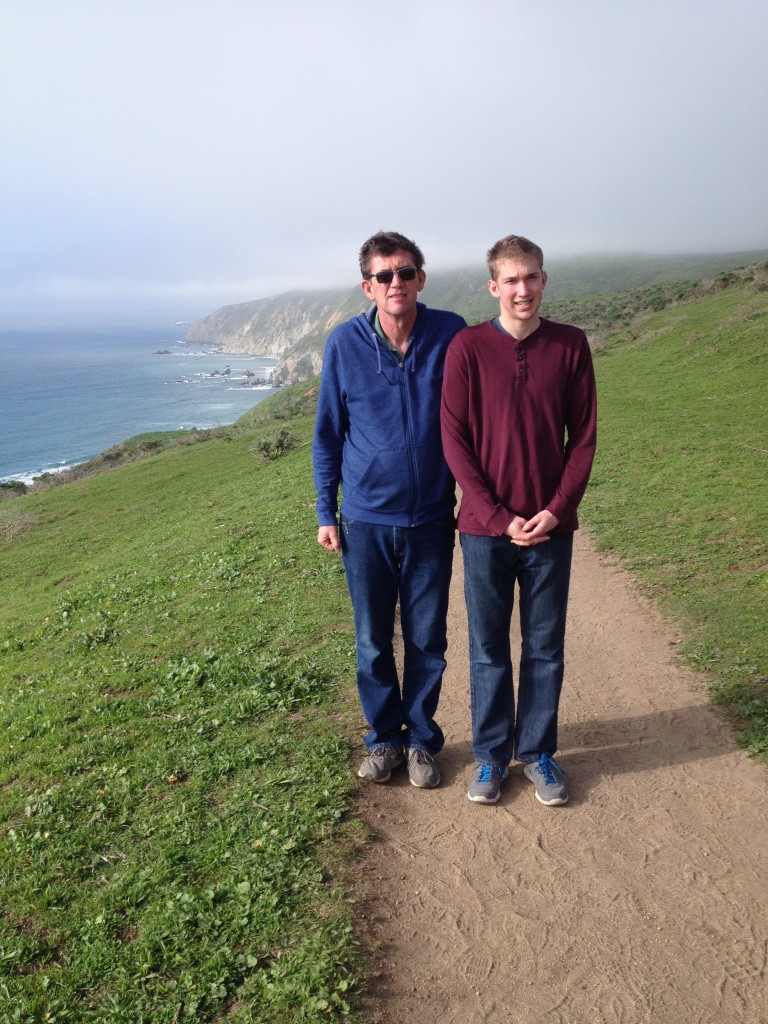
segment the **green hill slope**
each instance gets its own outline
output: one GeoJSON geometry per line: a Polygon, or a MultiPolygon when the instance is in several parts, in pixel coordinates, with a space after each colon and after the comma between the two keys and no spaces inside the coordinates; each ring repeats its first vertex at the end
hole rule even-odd
{"type": "Polygon", "coordinates": [[[748,725],[743,738],[754,752],[768,752],[768,406],[768,263],[743,275],[729,275],[702,298],[641,318],[614,336],[596,359],[600,411],[598,455],[583,509],[586,522],[602,547],[614,551],[662,606],[682,622],[686,636],[681,652],[694,666],[708,671],[716,699],[748,725]]]}
{"type": "MultiPolygon", "coordinates": [[[[231,1009],[226,1019],[270,1022],[339,1019],[358,958],[349,933],[351,910],[335,880],[356,831],[344,818],[354,775],[348,769],[349,693],[353,656],[346,591],[340,566],[316,545],[308,451],[301,447],[268,461],[274,429],[231,432],[202,443],[158,452],[128,466],[2,504],[0,521],[15,521],[14,539],[0,545],[0,804],[1,836],[0,1000],[21,1014],[8,1020],[203,1022],[231,1009]]],[[[290,423],[296,446],[309,438],[311,419],[290,423]]]]}

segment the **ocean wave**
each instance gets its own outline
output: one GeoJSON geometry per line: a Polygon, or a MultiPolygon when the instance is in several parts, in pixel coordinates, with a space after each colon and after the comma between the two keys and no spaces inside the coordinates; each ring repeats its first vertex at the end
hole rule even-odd
{"type": "Polygon", "coordinates": [[[32,485],[36,479],[46,475],[53,475],[65,472],[80,464],[79,462],[70,462],[65,464],[60,464],[50,467],[29,472],[23,472],[0,478],[0,483],[16,482],[20,482],[28,486],[32,485]]]}

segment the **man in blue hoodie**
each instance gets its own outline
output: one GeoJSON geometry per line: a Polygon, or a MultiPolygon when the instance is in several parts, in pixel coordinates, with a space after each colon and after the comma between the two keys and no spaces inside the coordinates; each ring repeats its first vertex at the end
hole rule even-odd
{"type": "Polygon", "coordinates": [[[342,553],[355,622],[358,690],[369,731],[364,739],[368,752],[357,774],[362,778],[383,784],[407,758],[409,780],[421,789],[437,786],[441,778],[434,758],[445,741],[435,717],[445,665],[447,607],[454,545],[455,483],[443,456],[440,429],[440,399],[445,353],[451,339],[466,323],[457,313],[429,309],[416,300],[426,281],[423,253],[415,243],[397,232],[379,232],[364,243],[359,254],[363,293],[372,303],[370,310],[338,326],[330,333],[324,355],[313,447],[314,479],[317,493],[318,543],[328,551],[342,553]],[[398,678],[393,648],[396,608],[399,600],[404,652],[402,682],[398,678]],[[343,495],[339,517],[338,496],[340,487],[343,495]]]}

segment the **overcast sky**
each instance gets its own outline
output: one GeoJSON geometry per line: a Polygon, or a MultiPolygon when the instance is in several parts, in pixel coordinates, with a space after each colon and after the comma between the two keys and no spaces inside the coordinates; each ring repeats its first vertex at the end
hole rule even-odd
{"type": "Polygon", "coordinates": [[[4,311],[164,309],[186,316],[297,287],[355,284],[358,245],[378,228],[396,229],[414,238],[426,252],[427,270],[476,263],[498,237],[513,232],[530,236],[551,256],[610,251],[693,252],[768,248],[768,5],[765,0],[684,0],[519,2],[515,0],[280,0],[1,0],[0,15],[0,314],[4,311]]]}

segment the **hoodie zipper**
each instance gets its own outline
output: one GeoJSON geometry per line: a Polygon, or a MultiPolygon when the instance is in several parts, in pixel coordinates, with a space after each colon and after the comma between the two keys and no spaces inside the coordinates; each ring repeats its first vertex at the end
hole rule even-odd
{"type": "MultiPolygon", "coordinates": [[[[399,370],[399,382],[406,440],[406,451],[408,460],[409,488],[408,517],[410,526],[414,526],[415,477],[414,454],[413,456],[414,442],[411,426],[410,407],[410,396],[408,390],[408,379],[406,375],[405,354],[401,361],[388,347],[383,345],[375,331],[371,331],[371,337],[377,352],[379,371],[381,373],[381,355],[382,349],[397,362],[399,370]]],[[[416,332],[409,337],[407,351],[410,350],[416,332]]]]}

